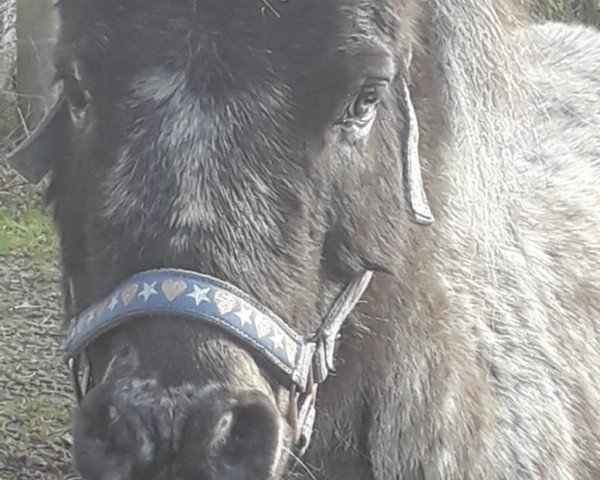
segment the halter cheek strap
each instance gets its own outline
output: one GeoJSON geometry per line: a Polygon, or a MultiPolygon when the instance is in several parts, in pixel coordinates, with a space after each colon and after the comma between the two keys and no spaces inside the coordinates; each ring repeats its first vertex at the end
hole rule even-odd
{"type": "Polygon", "coordinates": [[[79,401],[85,396],[91,383],[90,366],[85,350],[102,335],[133,319],[143,320],[157,314],[173,314],[218,327],[237,338],[249,349],[266,360],[291,391],[291,423],[302,454],[308,446],[313,428],[317,387],[333,371],[336,342],[343,324],[366,290],[372,277],[372,271],[366,271],[351,282],[334,303],[315,336],[307,341],[282,319],[241,290],[226,282],[194,272],[175,269],[158,269],[141,272],[125,280],[107,297],[83,311],[70,322],[64,348],[66,360],[73,374],[75,392],[79,401]]]}
{"type": "Polygon", "coordinates": [[[413,104],[409,85],[410,81],[410,66],[412,62],[412,49],[409,45],[406,52],[406,57],[403,63],[404,70],[401,82],[402,109],[404,114],[407,127],[403,135],[403,163],[404,189],[413,222],[420,225],[429,226],[435,221],[429,204],[423,183],[422,171],[419,150],[419,127],[417,115],[413,104]]]}

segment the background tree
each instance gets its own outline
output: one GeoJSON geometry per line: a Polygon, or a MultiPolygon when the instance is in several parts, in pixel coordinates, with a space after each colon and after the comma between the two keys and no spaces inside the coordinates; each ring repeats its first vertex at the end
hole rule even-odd
{"type": "Polygon", "coordinates": [[[51,91],[53,72],[52,54],[55,41],[56,19],[54,13],[54,0],[17,0],[17,57],[16,88],[19,95],[19,106],[24,115],[24,120],[29,128],[36,124],[51,105],[53,96],[51,91]]]}
{"type": "Polygon", "coordinates": [[[2,150],[3,140],[8,137],[14,129],[17,123],[17,112],[15,103],[16,99],[13,93],[13,80],[15,71],[16,59],[16,6],[13,0],[0,0],[0,151],[2,150]]]}
{"type": "Polygon", "coordinates": [[[53,13],[54,0],[0,0],[0,156],[15,146],[37,123],[52,102],[51,80],[53,75],[52,60],[52,51],[54,43],[56,22],[53,13]]]}

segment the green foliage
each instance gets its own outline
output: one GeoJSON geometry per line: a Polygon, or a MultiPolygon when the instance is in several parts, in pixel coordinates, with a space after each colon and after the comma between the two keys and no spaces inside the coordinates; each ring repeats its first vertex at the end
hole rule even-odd
{"type": "Polygon", "coordinates": [[[18,210],[10,210],[0,210],[0,255],[18,254],[27,256],[34,260],[46,261],[55,258],[58,245],[50,216],[45,212],[36,209],[18,210]]]}

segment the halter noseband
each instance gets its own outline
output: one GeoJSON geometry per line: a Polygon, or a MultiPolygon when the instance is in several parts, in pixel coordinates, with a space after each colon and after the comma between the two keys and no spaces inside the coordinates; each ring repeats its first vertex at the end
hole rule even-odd
{"type": "Polygon", "coordinates": [[[282,319],[248,295],[229,283],[199,273],[175,269],[158,269],[138,273],[124,281],[105,298],[89,307],[70,321],[64,349],[65,357],[73,376],[74,386],[78,401],[82,400],[91,385],[90,368],[85,349],[103,334],[134,318],[143,320],[149,314],[173,314],[219,327],[235,337],[251,350],[266,360],[291,391],[289,419],[300,454],[306,452],[313,430],[317,386],[325,381],[334,366],[336,340],[345,321],[369,285],[373,272],[365,271],[348,284],[323,320],[321,327],[314,337],[307,341],[282,319]],[[86,365],[82,377],[79,370],[83,361],[86,365]]]}

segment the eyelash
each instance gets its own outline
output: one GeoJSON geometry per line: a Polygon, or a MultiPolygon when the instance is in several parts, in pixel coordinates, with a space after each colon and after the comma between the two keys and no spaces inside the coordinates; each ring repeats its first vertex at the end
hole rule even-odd
{"type": "Polygon", "coordinates": [[[339,123],[342,127],[357,129],[364,129],[371,123],[376,113],[376,108],[381,99],[381,89],[385,86],[381,82],[365,84],[361,90],[347,106],[339,123]]]}

